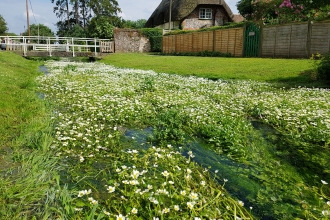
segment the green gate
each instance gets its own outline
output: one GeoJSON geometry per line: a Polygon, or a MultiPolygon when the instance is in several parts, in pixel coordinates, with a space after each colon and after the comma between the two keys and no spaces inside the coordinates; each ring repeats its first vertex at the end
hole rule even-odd
{"type": "Polygon", "coordinates": [[[245,33],[244,55],[246,57],[258,57],[259,53],[260,41],[260,29],[255,25],[249,25],[251,26],[247,26],[245,33]]]}

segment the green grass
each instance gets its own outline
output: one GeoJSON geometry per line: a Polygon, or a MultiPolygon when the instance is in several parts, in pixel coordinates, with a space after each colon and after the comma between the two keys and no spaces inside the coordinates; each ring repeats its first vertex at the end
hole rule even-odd
{"type": "Polygon", "coordinates": [[[38,62],[27,60],[20,56],[13,53],[5,52],[0,52],[0,74],[1,78],[0,83],[0,118],[0,219],[31,219],[32,215],[38,218],[49,215],[45,204],[50,203],[49,197],[47,202],[46,195],[52,192],[52,188],[56,185],[57,171],[57,160],[53,152],[48,152],[52,139],[52,132],[53,126],[44,101],[39,98],[36,94],[37,85],[35,80],[36,76],[42,74],[38,70],[38,62]]]}
{"type": "Polygon", "coordinates": [[[174,56],[163,56],[150,54],[132,53],[117,53],[104,57],[101,62],[124,68],[131,68],[147,70],[153,70],[156,72],[161,72],[173,74],[190,75],[214,79],[239,79],[246,80],[250,79],[262,82],[269,82],[277,84],[277,86],[292,87],[298,86],[317,87],[324,87],[325,85],[314,80],[313,65],[313,61],[306,59],[282,59],[260,58],[235,58],[213,57],[174,56]]]}

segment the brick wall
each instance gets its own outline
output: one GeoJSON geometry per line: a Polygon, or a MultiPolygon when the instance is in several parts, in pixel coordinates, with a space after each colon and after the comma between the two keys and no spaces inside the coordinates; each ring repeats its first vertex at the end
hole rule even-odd
{"type": "Polygon", "coordinates": [[[139,30],[129,29],[123,29],[115,28],[114,32],[115,52],[150,52],[150,44],[149,39],[141,34],[139,30]]]}

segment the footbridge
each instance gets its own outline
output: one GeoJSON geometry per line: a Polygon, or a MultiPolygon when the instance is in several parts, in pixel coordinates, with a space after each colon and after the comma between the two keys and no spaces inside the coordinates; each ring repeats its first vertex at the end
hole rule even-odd
{"type": "Polygon", "coordinates": [[[105,54],[114,53],[114,42],[109,39],[87,38],[56,37],[30,36],[0,36],[1,42],[1,50],[12,51],[27,57],[32,56],[44,56],[67,57],[96,57],[101,56],[105,54]]]}

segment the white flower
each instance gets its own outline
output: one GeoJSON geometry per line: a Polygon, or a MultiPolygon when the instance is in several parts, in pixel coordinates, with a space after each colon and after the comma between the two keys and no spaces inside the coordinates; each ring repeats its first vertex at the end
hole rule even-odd
{"type": "Polygon", "coordinates": [[[80,162],[83,162],[85,160],[84,157],[80,156],[80,160],[79,158],[80,162]]]}
{"type": "Polygon", "coordinates": [[[189,174],[193,173],[192,172],[188,167],[187,172],[189,174]]]}
{"type": "Polygon", "coordinates": [[[174,209],[175,211],[179,211],[180,210],[179,205],[174,205],[174,209]]]}
{"type": "Polygon", "coordinates": [[[326,181],[322,180],[321,179],[322,184],[327,185],[328,183],[326,181]]]}
{"type": "Polygon", "coordinates": [[[330,214],[328,210],[323,210],[322,213],[322,215],[326,216],[330,214]]]}
{"type": "Polygon", "coordinates": [[[171,174],[167,171],[163,171],[162,174],[163,176],[167,177],[171,174]]]}
{"type": "Polygon", "coordinates": [[[138,212],[139,211],[135,208],[134,208],[130,211],[134,214],[137,214],[138,212]]]}
{"type": "Polygon", "coordinates": [[[193,208],[195,204],[195,202],[187,202],[187,206],[189,209],[193,209],[193,208]]]}
{"type": "Polygon", "coordinates": [[[169,213],[170,211],[170,209],[168,208],[164,208],[162,211],[162,213],[169,213]]]}
{"type": "Polygon", "coordinates": [[[139,171],[135,170],[133,170],[131,174],[131,176],[133,179],[137,179],[139,177],[140,173],[139,171]]]}
{"type": "Polygon", "coordinates": [[[243,202],[239,200],[238,203],[240,206],[244,206],[244,202],[243,202]]]}
{"type": "Polygon", "coordinates": [[[189,198],[193,200],[198,200],[198,194],[193,192],[191,194],[190,192],[189,198]]]}
{"type": "Polygon", "coordinates": [[[111,186],[110,187],[109,185],[107,189],[109,193],[111,193],[115,191],[115,187],[111,186]]]}
{"type": "Polygon", "coordinates": [[[127,218],[121,214],[118,215],[116,215],[116,220],[124,220],[127,218]]]}
{"type": "Polygon", "coordinates": [[[201,184],[203,186],[207,185],[206,184],[206,182],[205,181],[201,181],[200,185],[201,184]]]}
{"type": "Polygon", "coordinates": [[[103,213],[108,216],[110,216],[110,212],[109,212],[105,210],[103,210],[103,213]]]}
{"type": "Polygon", "coordinates": [[[183,191],[180,191],[180,194],[184,196],[186,195],[186,191],[185,190],[181,190],[183,191]]]}

